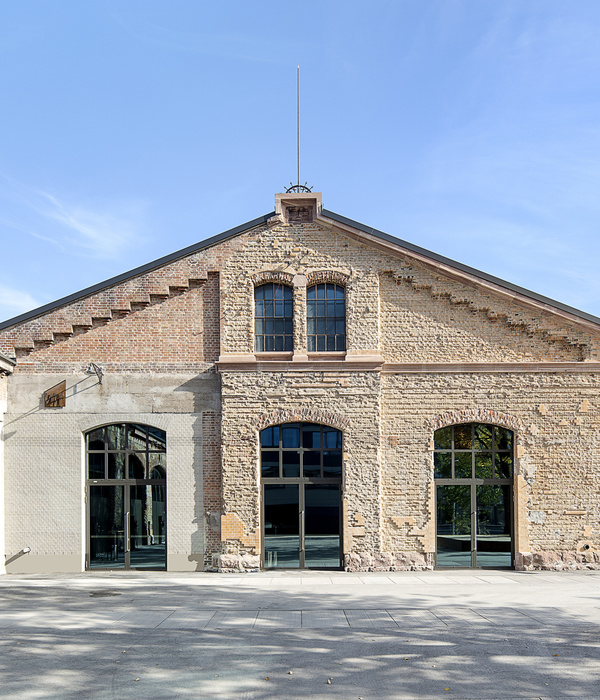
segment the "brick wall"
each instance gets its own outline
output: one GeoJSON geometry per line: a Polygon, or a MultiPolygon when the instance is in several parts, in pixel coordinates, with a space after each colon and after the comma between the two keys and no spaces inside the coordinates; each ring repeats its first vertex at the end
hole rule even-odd
{"type": "Polygon", "coordinates": [[[80,570],[84,556],[82,433],[89,428],[114,421],[145,422],[167,430],[168,563],[171,569],[198,569],[227,561],[232,568],[256,568],[260,551],[260,484],[258,466],[258,431],[266,426],[293,420],[315,421],[338,427],[344,434],[343,543],[348,569],[422,568],[431,566],[435,546],[431,439],[442,420],[513,420],[517,437],[515,538],[521,567],[596,566],[600,542],[598,499],[600,472],[598,461],[599,396],[598,335],[590,327],[456,281],[402,256],[392,256],[316,223],[286,224],[277,219],[263,226],[0,333],[0,353],[18,356],[18,365],[8,381],[9,398],[4,421],[6,476],[7,556],[32,545],[32,555],[15,561],[13,571],[38,557],[39,567],[48,567],[49,556],[60,570],[80,570]],[[260,280],[284,278],[294,287],[294,355],[285,366],[253,363],[253,288],[260,280]],[[347,356],[334,363],[308,361],[306,353],[306,286],[313,280],[333,280],[347,288],[347,356]],[[438,369],[429,373],[403,370],[403,363],[489,363],[489,370],[438,369]],[[65,409],[44,409],[42,393],[64,378],[68,384],[65,409]],[[105,373],[102,385],[82,372],[91,360],[101,365],[105,373]],[[541,371],[535,363],[571,363],[559,371],[541,371]],[[223,363],[228,356],[243,356],[248,363],[236,369],[223,363]],[[512,371],[498,371],[502,362],[531,364],[512,371]]]}

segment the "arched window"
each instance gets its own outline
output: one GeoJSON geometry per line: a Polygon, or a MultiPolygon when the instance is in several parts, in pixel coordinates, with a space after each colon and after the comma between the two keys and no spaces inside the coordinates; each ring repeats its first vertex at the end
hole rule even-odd
{"type": "Polygon", "coordinates": [[[166,431],[146,425],[131,423],[120,423],[99,427],[85,434],[86,447],[87,541],[86,568],[166,569],[166,431]]]}
{"type": "Polygon", "coordinates": [[[512,487],[514,468],[513,448],[515,439],[512,431],[503,427],[479,423],[453,425],[437,430],[434,436],[434,474],[436,482],[436,567],[511,567],[513,560],[513,522],[512,487]]]}
{"type": "Polygon", "coordinates": [[[321,283],[308,287],[307,292],[307,348],[309,352],[319,352],[346,351],[346,312],[345,291],[344,287],[331,283],[321,283]]]}
{"type": "Polygon", "coordinates": [[[277,352],[293,350],[293,291],[291,287],[278,283],[270,282],[265,284],[255,287],[254,295],[255,301],[255,352],[277,352]]]}
{"type": "Polygon", "coordinates": [[[308,423],[288,423],[263,429],[260,434],[261,456],[261,478],[340,478],[342,471],[342,433],[338,429],[323,425],[308,423]]]}
{"type": "Polygon", "coordinates": [[[260,432],[261,473],[263,502],[262,512],[263,524],[263,563],[265,567],[310,568],[339,568],[341,552],[341,505],[340,495],[342,475],[342,432],[329,426],[310,423],[287,423],[266,428],[260,432]]]}
{"type": "Polygon", "coordinates": [[[114,424],[98,428],[87,433],[86,437],[87,471],[88,479],[98,480],[107,479],[164,479],[166,470],[166,433],[161,429],[138,424],[114,424]]]}
{"type": "Polygon", "coordinates": [[[513,475],[513,432],[505,428],[486,424],[472,423],[445,427],[435,432],[435,448],[434,461],[436,478],[449,479],[510,479],[513,475]]]}

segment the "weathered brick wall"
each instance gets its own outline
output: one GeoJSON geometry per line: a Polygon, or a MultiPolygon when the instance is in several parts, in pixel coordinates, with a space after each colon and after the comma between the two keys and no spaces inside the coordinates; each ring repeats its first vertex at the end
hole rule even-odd
{"type": "Polygon", "coordinates": [[[588,334],[567,329],[522,309],[511,308],[497,300],[486,298],[475,290],[447,281],[436,279],[431,272],[404,268],[401,274],[382,274],[380,278],[382,326],[387,330],[382,336],[381,351],[386,360],[392,362],[413,362],[416,356],[423,362],[448,362],[467,361],[474,362],[579,361],[587,357],[592,340],[588,334]]]}
{"type": "MultiPolygon", "coordinates": [[[[364,554],[381,550],[380,512],[381,502],[380,484],[379,395],[380,374],[373,372],[289,372],[283,373],[223,372],[222,379],[223,495],[225,526],[223,532],[224,554],[229,555],[236,566],[236,557],[259,554],[260,532],[260,488],[258,432],[265,427],[285,422],[299,421],[324,423],[343,430],[344,476],[343,488],[345,521],[344,526],[346,551],[364,554]]],[[[250,560],[250,566],[259,565],[255,558],[250,560]]]]}
{"type": "MultiPolygon", "coordinates": [[[[252,305],[254,284],[252,276],[268,270],[285,273],[293,278],[297,275],[307,277],[316,272],[337,273],[349,278],[347,291],[348,352],[371,351],[378,348],[379,339],[378,287],[376,262],[383,257],[364,246],[351,242],[347,237],[330,231],[314,223],[306,224],[281,224],[257,230],[247,241],[245,246],[232,253],[222,272],[222,341],[224,353],[252,353],[254,349],[254,337],[252,305]]],[[[304,319],[306,279],[299,283],[303,290],[294,297],[300,317],[304,319]]],[[[303,322],[302,337],[296,337],[295,351],[302,351],[306,346],[306,324],[303,322]]]]}
{"type": "MultiPolygon", "coordinates": [[[[380,351],[387,362],[430,361],[576,361],[597,357],[599,344],[597,337],[542,310],[538,312],[510,303],[470,286],[445,278],[419,266],[353,241],[316,223],[302,224],[279,224],[257,228],[239,248],[228,257],[222,273],[222,351],[229,353],[252,353],[254,340],[251,307],[255,277],[268,270],[285,275],[291,280],[298,276],[309,277],[317,272],[340,273],[347,278],[347,348],[350,355],[380,351]]],[[[305,304],[305,280],[294,298],[297,307],[305,304]]],[[[295,351],[303,352],[305,337],[295,337],[295,351]]],[[[304,306],[297,311],[304,318],[304,306]]]]}
{"type": "Polygon", "coordinates": [[[101,365],[106,372],[162,372],[208,370],[219,354],[218,313],[214,307],[219,287],[218,274],[210,273],[205,281],[145,307],[120,315],[114,312],[110,319],[94,320],[91,326],[55,342],[45,344],[38,341],[35,349],[19,357],[18,372],[44,372],[77,371],[92,361],[101,365]]]}
{"type": "Polygon", "coordinates": [[[584,374],[536,374],[518,373],[478,374],[403,374],[385,375],[382,384],[382,410],[384,549],[390,552],[415,549],[432,553],[435,545],[434,533],[433,492],[427,488],[433,483],[433,432],[438,427],[456,422],[488,422],[508,426],[516,433],[515,468],[526,505],[525,513],[517,513],[516,534],[519,552],[536,554],[525,558],[524,565],[564,568],[577,565],[597,565],[600,548],[600,508],[598,496],[600,489],[600,376],[584,374]]]}
{"type": "Polygon", "coordinates": [[[0,352],[18,357],[5,418],[7,511],[7,556],[28,545],[43,557],[62,558],[62,570],[79,570],[83,554],[82,430],[115,420],[145,422],[167,429],[168,473],[168,567],[194,569],[212,565],[213,555],[233,567],[255,568],[260,548],[258,431],[268,425],[294,420],[310,420],[340,427],[344,436],[343,526],[345,562],[350,569],[430,567],[435,546],[431,438],[437,417],[468,411],[490,411],[514,418],[518,424],[516,538],[522,566],[593,566],[600,547],[597,500],[600,484],[598,458],[598,375],[594,373],[464,373],[417,374],[347,365],[326,369],[322,364],[272,371],[267,368],[214,371],[219,355],[253,355],[253,288],[262,279],[286,279],[294,288],[294,352],[306,356],[306,286],[313,281],[332,280],[347,286],[347,359],[381,355],[387,363],[457,362],[575,362],[598,358],[598,334],[543,310],[534,310],[448,278],[422,266],[365,245],[316,223],[287,225],[277,221],[0,333],[0,352]],[[68,380],[66,409],[43,409],[42,392],[63,379],[68,380]],[[91,360],[106,371],[102,385],[82,372],[91,360]]]}

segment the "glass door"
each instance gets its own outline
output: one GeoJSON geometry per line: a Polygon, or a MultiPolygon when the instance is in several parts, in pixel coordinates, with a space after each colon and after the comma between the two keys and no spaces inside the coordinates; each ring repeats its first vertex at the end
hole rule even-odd
{"type": "Polygon", "coordinates": [[[86,568],[166,569],[166,512],[165,508],[166,468],[166,433],[160,429],[140,424],[114,424],[96,428],[86,434],[86,487],[88,539],[86,568]]]}
{"type": "Polygon", "coordinates": [[[265,484],[263,488],[264,518],[263,542],[264,554],[264,564],[266,568],[340,568],[340,499],[339,484],[301,484],[265,484]]]}
{"type": "Polygon", "coordinates": [[[304,566],[310,568],[336,568],[340,566],[340,488],[338,484],[306,484],[304,488],[305,503],[304,510],[304,566]]]}
{"type": "Polygon", "coordinates": [[[90,485],[88,493],[89,505],[89,568],[166,569],[165,511],[164,484],[147,484],[90,485]]]}
{"type": "Polygon", "coordinates": [[[340,500],[342,465],[342,435],[339,430],[323,425],[308,423],[289,423],[263,429],[260,434],[261,462],[263,537],[263,565],[267,568],[341,568],[341,518],[340,500]]]}
{"type": "Polygon", "coordinates": [[[477,523],[477,537],[476,546],[477,566],[484,567],[510,567],[512,560],[511,552],[512,548],[511,527],[512,518],[511,509],[511,488],[506,485],[488,485],[476,485],[477,523]]]}
{"type": "Polygon", "coordinates": [[[471,485],[437,485],[437,556],[436,563],[438,567],[470,567],[474,565],[472,559],[473,543],[471,489],[471,485]]]}
{"type": "Polygon", "coordinates": [[[96,568],[125,568],[126,543],[125,538],[125,497],[123,485],[94,485],[89,487],[89,566],[96,568]]]}
{"type": "Polygon", "coordinates": [[[436,567],[511,567],[513,561],[512,544],[512,500],[514,461],[513,452],[514,434],[506,428],[485,424],[474,423],[450,426],[435,431],[434,474],[436,482],[436,567]]]}
{"type": "Polygon", "coordinates": [[[296,568],[300,567],[300,549],[299,484],[294,484],[264,485],[264,544],[265,566],[269,568],[275,567],[296,568]]]}
{"type": "Polygon", "coordinates": [[[165,501],[164,494],[165,488],[163,484],[146,484],[129,486],[130,494],[129,512],[130,524],[130,545],[129,549],[130,567],[138,569],[160,569],[165,568],[166,560],[166,549],[164,533],[165,529],[165,501]]]}

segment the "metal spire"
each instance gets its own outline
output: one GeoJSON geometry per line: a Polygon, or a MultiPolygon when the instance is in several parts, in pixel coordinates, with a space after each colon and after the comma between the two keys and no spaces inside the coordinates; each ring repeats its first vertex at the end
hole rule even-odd
{"type": "Polygon", "coordinates": [[[307,186],[306,181],[303,186],[300,183],[300,67],[298,64],[297,69],[297,182],[295,185],[290,182],[290,187],[286,188],[286,193],[297,192],[311,192],[311,188],[307,186]]]}

